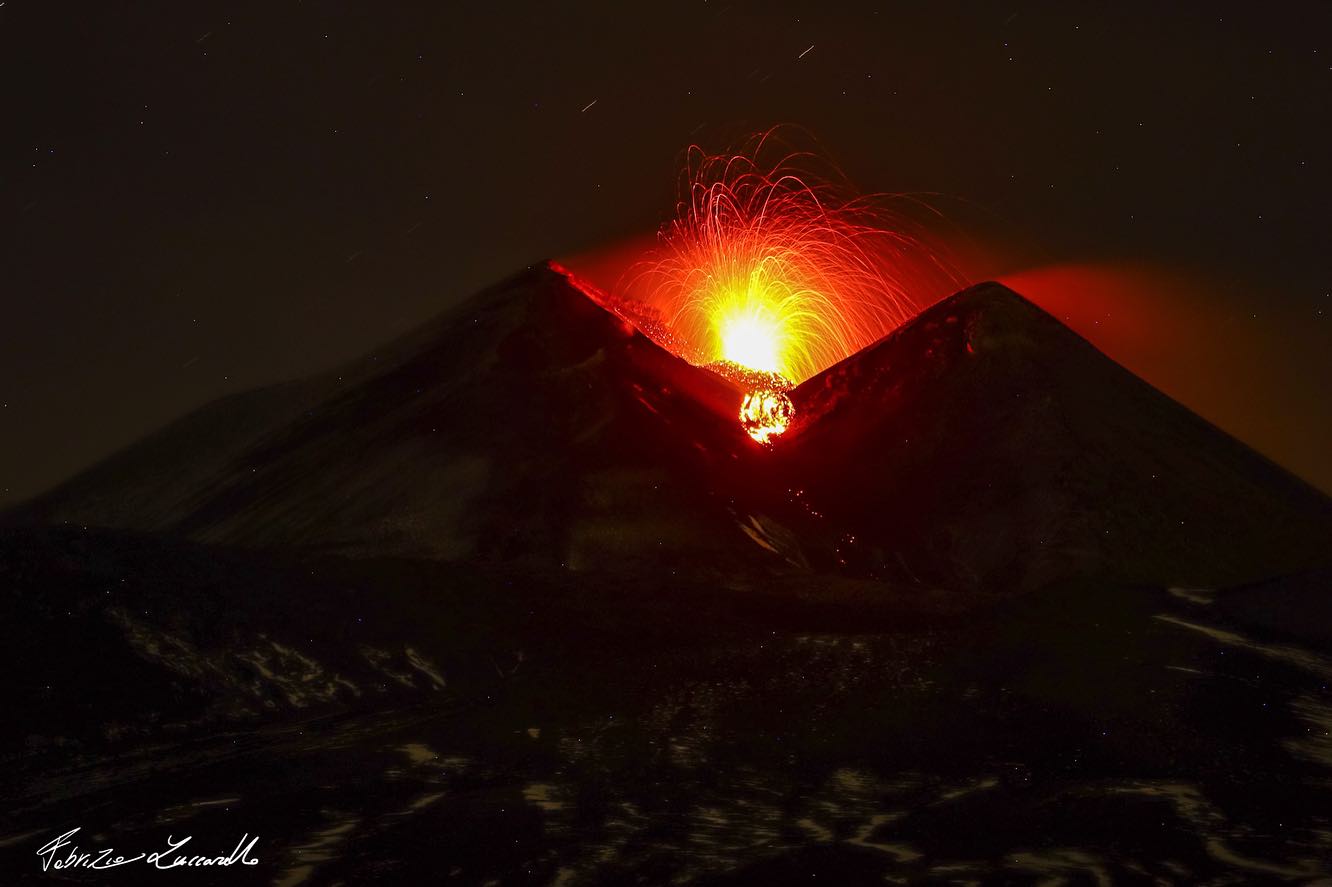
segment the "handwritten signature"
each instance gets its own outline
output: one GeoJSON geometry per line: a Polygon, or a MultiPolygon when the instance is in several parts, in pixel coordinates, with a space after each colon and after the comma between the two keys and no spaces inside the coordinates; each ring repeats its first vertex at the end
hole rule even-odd
{"type": "Polygon", "coordinates": [[[171,836],[167,836],[168,849],[128,856],[116,852],[115,848],[106,848],[84,851],[70,839],[81,829],[76,827],[42,846],[35,854],[42,858],[42,871],[74,869],[105,870],[140,862],[162,870],[184,867],[259,865],[259,860],[250,856],[259,838],[244,834],[230,854],[209,856],[180,853],[181,849],[192,840],[192,836],[185,836],[178,840],[171,836]]]}

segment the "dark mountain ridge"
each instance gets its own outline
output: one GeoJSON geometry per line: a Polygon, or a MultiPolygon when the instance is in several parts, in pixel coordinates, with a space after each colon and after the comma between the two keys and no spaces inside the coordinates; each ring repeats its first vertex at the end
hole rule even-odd
{"type": "Polygon", "coordinates": [[[836,516],[843,536],[856,535],[859,545],[842,545],[843,555],[873,565],[888,558],[865,551],[871,542],[913,572],[932,581],[1037,585],[1060,576],[1099,573],[1120,581],[1156,584],[1225,583],[1303,569],[1327,561],[1332,533],[1332,500],[1130,373],[1049,314],[1001,285],[987,282],[937,304],[879,342],[805,382],[792,394],[798,411],[788,444],[775,453],[783,471],[800,482],[817,511],[836,516]]]}
{"type": "Polygon", "coordinates": [[[1205,584],[1245,581],[1325,565],[1332,532],[1332,503],[1316,491],[1124,370],[1045,312],[998,284],[981,284],[943,301],[879,342],[806,381],[793,392],[797,421],[770,451],[750,442],[734,419],[742,393],[730,382],[676,358],[595,301],[558,267],[542,263],[483,292],[410,335],[321,377],[220,399],[9,514],[9,524],[84,524],[257,549],[296,547],[344,554],[526,563],[572,569],[635,569],[647,565],[722,575],[811,571],[988,591],[1035,587],[1067,576],[1092,575],[1152,584],[1205,584]]]}

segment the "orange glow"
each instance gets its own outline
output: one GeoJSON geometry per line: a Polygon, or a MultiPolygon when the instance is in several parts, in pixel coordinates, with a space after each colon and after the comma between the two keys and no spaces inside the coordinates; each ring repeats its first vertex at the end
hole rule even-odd
{"type": "MultiPolygon", "coordinates": [[[[809,152],[787,148],[783,140],[794,131],[785,128],[754,137],[739,153],[712,155],[693,145],[686,153],[676,216],[658,231],[654,245],[598,300],[661,346],[689,362],[725,375],[745,392],[739,422],[754,439],[766,445],[789,428],[795,410],[788,393],[793,387],[890,333],[926,305],[961,288],[963,278],[908,230],[920,228],[903,214],[888,212],[887,204],[929,209],[921,200],[896,196],[855,197],[838,172],[809,152]]],[[[604,254],[575,261],[581,268],[615,265],[616,256],[604,254]]]]}
{"type": "Polygon", "coordinates": [[[716,320],[720,340],[722,358],[750,368],[770,372],[779,372],[782,368],[780,354],[784,337],[783,322],[760,303],[748,305],[739,305],[728,308],[716,320]]]}
{"type": "Polygon", "coordinates": [[[621,292],[651,308],[673,335],[672,349],[698,366],[724,361],[781,376],[798,383],[878,339],[912,317],[935,286],[919,286],[926,277],[948,276],[941,263],[873,200],[850,198],[833,175],[820,176],[804,169],[816,165],[812,154],[785,150],[771,131],[737,154],[708,155],[696,146],[688,150],[677,217],[661,229],[656,250],[631,270],[621,292]]]}

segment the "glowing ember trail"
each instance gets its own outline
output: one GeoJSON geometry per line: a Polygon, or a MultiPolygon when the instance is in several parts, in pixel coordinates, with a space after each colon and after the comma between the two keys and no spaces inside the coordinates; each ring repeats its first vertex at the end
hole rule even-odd
{"type": "Polygon", "coordinates": [[[623,289],[630,298],[645,304],[670,332],[670,348],[689,361],[721,371],[748,390],[739,418],[750,435],[764,444],[786,430],[795,412],[787,390],[878,339],[915,314],[918,306],[907,291],[918,291],[926,276],[948,276],[938,261],[913,238],[893,229],[902,227],[869,200],[852,198],[825,178],[798,169],[812,164],[813,155],[780,149],[771,131],[756,139],[744,153],[709,156],[696,147],[689,148],[677,216],[658,233],[659,247],[632,270],[623,289]],[[736,369],[757,373],[762,379],[737,378],[736,369]]]}

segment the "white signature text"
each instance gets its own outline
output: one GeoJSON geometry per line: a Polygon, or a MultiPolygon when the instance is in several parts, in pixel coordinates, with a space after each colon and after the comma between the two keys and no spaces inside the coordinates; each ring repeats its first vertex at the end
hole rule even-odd
{"type": "Polygon", "coordinates": [[[166,840],[167,848],[128,856],[117,852],[115,848],[103,848],[84,850],[71,840],[81,828],[75,828],[46,843],[36,853],[42,860],[42,871],[74,869],[104,870],[140,862],[162,870],[186,867],[257,865],[260,861],[250,855],[259,838],[244,834],[228,855],[193,855],[181,851],[193,838],[187,835],[177,840],[169,835],[166,840]]]}

